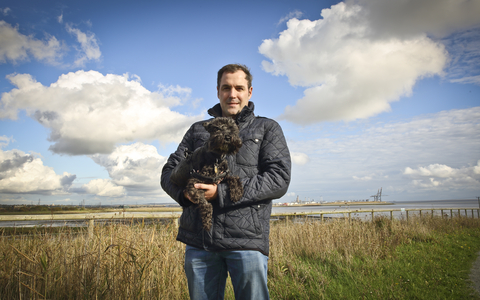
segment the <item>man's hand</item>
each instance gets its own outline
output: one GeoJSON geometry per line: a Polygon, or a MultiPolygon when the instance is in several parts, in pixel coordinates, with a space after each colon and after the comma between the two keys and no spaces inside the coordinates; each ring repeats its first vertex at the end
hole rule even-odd
{"type": "MultiPolygon", "coordinates": [[[[205,199],[210,202],[216,199],[218,195],[217,186],[217,184],[203,184],[197,183],[196,185],[195,183],[195,188],[203,190],[205,190],[205,199]]],[[[191,201],[192,202],[193,202],[185,192],[184,193],[185,197],[191,201]]]]}

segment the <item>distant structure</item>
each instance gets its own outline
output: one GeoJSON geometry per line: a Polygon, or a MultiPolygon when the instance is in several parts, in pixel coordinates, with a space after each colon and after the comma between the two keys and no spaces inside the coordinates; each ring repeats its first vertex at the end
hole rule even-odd
{"type": "MultiPolygon", "coordinates": [[[[297,197],[294,203],[297,204],[307,204],[316,203],[314,199],[312,199],[308,198],[308,200],[306,197],[305,201],[300,200],[299,196],[297,194],[297,197]]],[[[323,197],[322,198],[323,200],[323,197]]]]}
{"type": "MultiPolygon", "coordinates": [[[[379,201],[381,202],[382,200],[382,186],[378,191],[376,195],[369,196],[374,198],[373,200],[374,202],[379,201]]],[[[385,195],[383,196],[387,196],[389,195],[385,195]]]]}

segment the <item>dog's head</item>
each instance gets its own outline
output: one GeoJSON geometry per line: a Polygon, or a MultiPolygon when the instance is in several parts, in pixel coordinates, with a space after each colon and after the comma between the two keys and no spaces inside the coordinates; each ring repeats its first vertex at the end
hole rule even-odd
{"type": "Polygon", "coordinates": [[[206,130],[210,133],[210,137],[208,141],[208,150],[214,152],[218,154],[236,154],[242,145],[242,142],[239,136],[239,131],[238,127],[233,119],[229,118],[221,117],[217,117],[210,121],[203,124],[206,130]]]}

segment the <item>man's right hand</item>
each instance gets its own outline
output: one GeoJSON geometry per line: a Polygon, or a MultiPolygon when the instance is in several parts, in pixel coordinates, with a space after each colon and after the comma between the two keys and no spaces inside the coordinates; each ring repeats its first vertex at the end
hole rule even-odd
{"type": "MultiPolygon", "coordinates": [[[[205,184],[197,183],[196,185],[195,183],[195,188],[200,189],[205,191],[205,199],[210,202],[216,199],[218,195],[217,184],[205,184]]],[[[192,200],[184,190],[184,196],[188,199],[193,203],[196,203],[192,201],[192,200]]]]}

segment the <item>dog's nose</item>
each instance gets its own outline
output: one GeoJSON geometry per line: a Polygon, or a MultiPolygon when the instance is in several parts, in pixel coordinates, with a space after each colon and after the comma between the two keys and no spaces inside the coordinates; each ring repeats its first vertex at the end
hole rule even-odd
{"type": "Polygon", "coordinates": [[[226,135],[225,138],[225,139],[228,143],[229,141],[230,143],[231,137],[230,135],[226,135]]]}

